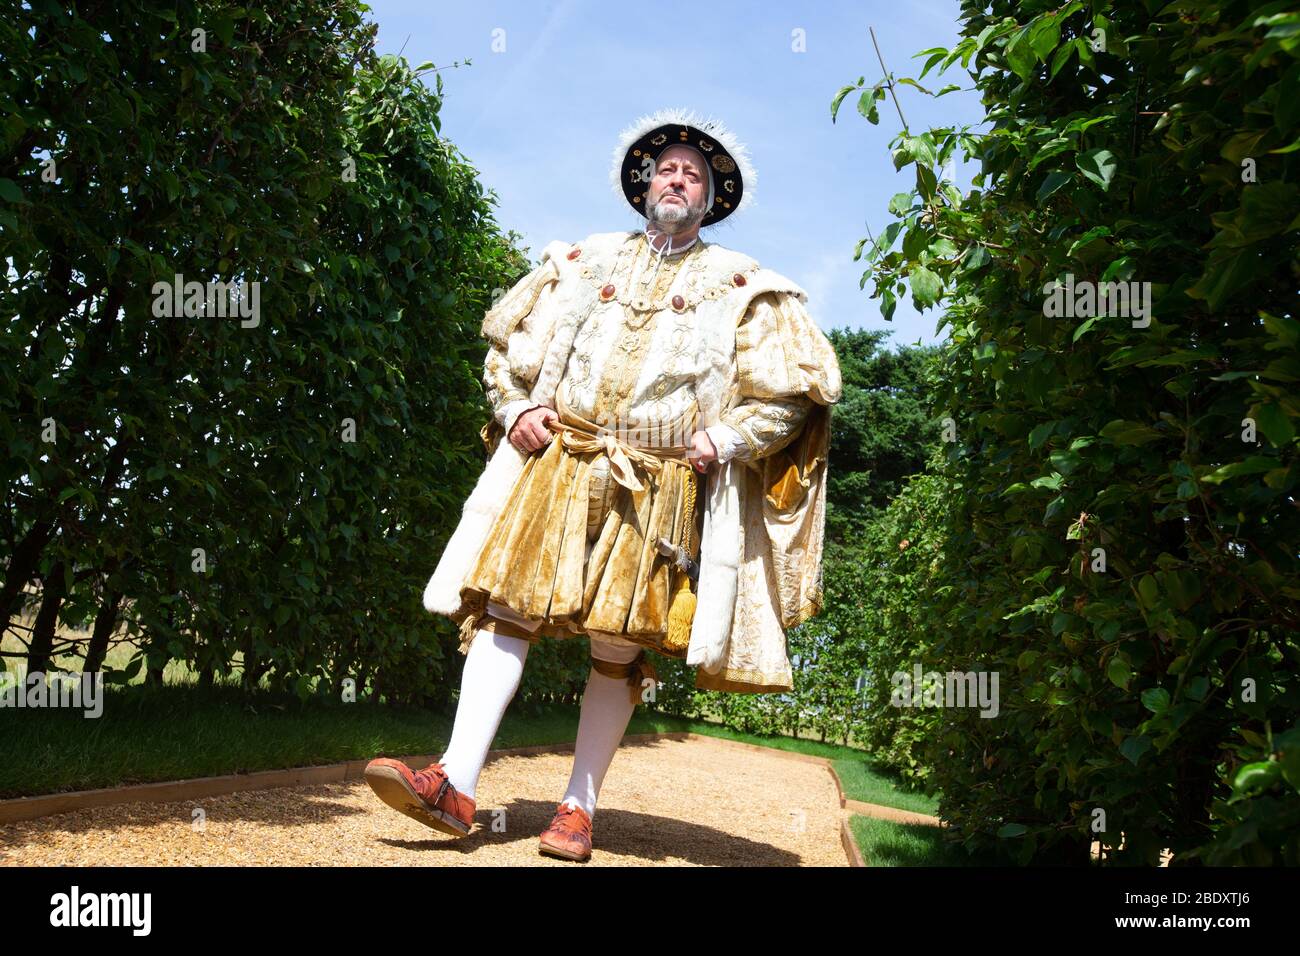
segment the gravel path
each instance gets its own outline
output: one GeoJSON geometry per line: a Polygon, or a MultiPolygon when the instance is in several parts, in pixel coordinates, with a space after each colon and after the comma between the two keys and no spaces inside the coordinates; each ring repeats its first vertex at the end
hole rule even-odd
{"type": "MultiPolygon", "coordinates": [[[[475,828],[466,838],[450,837],[427,828],[380,803],[363,780],[318,786],[274,789],[168,803],[137,803],[69,812],[0,827],[0,865],[226,865],[581,866],[538,853],[537,841],[565,790],[572,764],[572,753],[503,756],[488,763],[480,777],[475,828]]],[[[661,740],[622,746],[607,774],[593,820],[593,855],[588,865],[629,866],[847,866],[840,838],[841,811],[834,781],[825,767],[712,740],[661,740]]]]}

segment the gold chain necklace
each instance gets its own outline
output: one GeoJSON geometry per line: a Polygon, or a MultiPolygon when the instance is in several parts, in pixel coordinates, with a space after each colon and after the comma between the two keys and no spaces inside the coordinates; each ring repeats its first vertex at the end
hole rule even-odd
{"type": "MultiPolygon", "coordinates": [[[[693,246],[676,259],[660,265],[660,270],[652,288],[648,292],[637,294],[624,290],[616,290],[612,298],[624,306],[626,323],[631,330],[639,329],[656,313],[665,309],[664,297],[684,268],[695,258],[702,245],[698,240],[693,246]]],[[[639,238],[632,266],[636,263],[648,242],[643,233],[639,238]]],[[[638,275],[634,282],[629,265],[629,285],[634,288],[641,283],[642,275],[638,275]]]]}

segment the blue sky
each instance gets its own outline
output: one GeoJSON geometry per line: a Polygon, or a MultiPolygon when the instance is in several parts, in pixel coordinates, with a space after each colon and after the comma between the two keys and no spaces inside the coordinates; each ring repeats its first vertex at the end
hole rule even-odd
{"type": "MultiPolygon", "coordinates": [[[[645,221],[611,190],[608,179],[611,152],[622,129],[642,115],[679,105],[721,120],[747,145],[758,175],[753,205],[701,234],[704,239],[741,251],[794,280],[809,293],[808,309],[823,328],[892,328],[891,343],[935,342],[936,309],[917,314],[905,298],[889,323],[859,281],[865,267],[851,258],[868,222],[875,235],[893,218],[886,208],[892,194],[910,189],[914,177],[894,170],[887,144],[902,126],[891,102],[880,105],[881,124],[872,126],[856,112],[856,93],[847,98],[834,125],[829,106],[837,90],[865,75],[870,84],[882,75],[867,27],[874,27],[886,63],[896,76],[917,76],[923,63],[913,53],[957,42],[958,0],[763,5],[735,2],[694,3],[660,2],[620,7],[591,0],[544,2],[372,0],[370,18],[379,24],[379,52],[402,53],[413,65],[432,60],[444,79],[442,133],[479,169],[484,186],[497,192],[497,221],[523,235],[534,263],[549,240],[577,241],[590,233],[643,227],[645,221]],[[800,29],[805,53],[793,50],[800,29]]],[[[978,94],[962,91],[935,100],[902,86],[898,98],[913,133],[933,126],[980,122],[978,94]]],[[[971,85],[959,67],[925,86],[971,85]]],[[[959,166],[957,179],[965,185],[970,170],[959,166]]]]}

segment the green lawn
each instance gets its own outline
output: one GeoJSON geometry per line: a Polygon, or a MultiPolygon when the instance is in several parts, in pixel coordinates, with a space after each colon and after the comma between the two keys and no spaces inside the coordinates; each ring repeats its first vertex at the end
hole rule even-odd
{"type": "Polygon", "coordinates": [[[944,843],[941,828],[920,824],[903,824],[854,814],[850,819],[850,828],[854,839],[868,866],[881,867],[914,866],[965,867],[1003,866],[1010,864],[1005,859],[986,857],[971,857],[961,846],[944,843]]]}
{"type": "Polygon", "coordinates": [[[911,787],[895,774],[874,768],[868,755],[861,751],[856,751],[850,756],[843,756],[835,760],[835,768],[847,798],[932,815],[938,814],[938,797],[929,795],[911,787]]]}

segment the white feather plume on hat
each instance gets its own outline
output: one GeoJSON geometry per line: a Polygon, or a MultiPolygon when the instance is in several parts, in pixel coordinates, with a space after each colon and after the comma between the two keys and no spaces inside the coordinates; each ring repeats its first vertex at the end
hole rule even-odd
{"type": "Polygon", "coordinates": [[[668,108],[640,118],[623,130],[613,151],[609,178],[611,187],[620,198],[626,198],[622,186],[622,167],[629,150],[635,142],[656,128],[667,125],[689,125],[715,139],[735,162],[743,185],[741,200],[731,214],[738,213],[755,203],[754,192],[757,176],[745,144],[721,121],[702,117],[694,111],[681,108],[668,108]]]}

